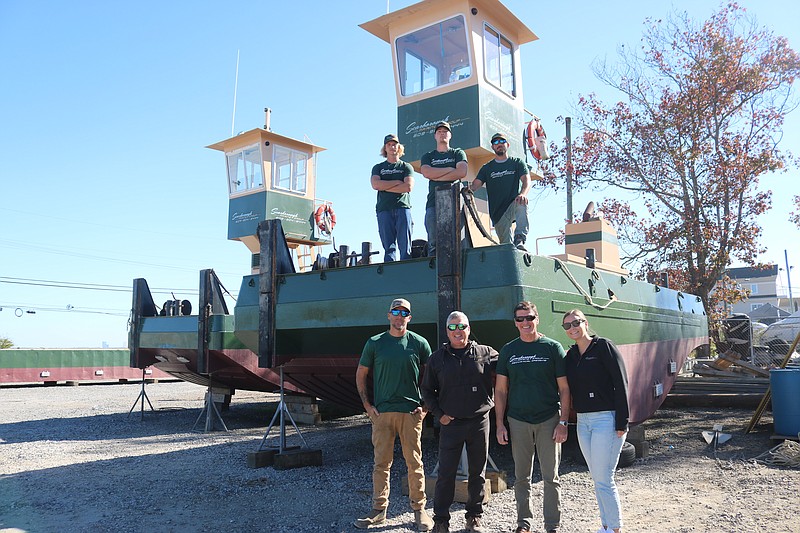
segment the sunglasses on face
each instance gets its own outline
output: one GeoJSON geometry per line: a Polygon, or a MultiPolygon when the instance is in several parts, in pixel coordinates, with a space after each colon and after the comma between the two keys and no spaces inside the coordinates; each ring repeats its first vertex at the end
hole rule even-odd
{"type": "Polygon", "coordinates": [[[515,316],[514,319],[516,322],[521,323],[525,321],[531,322],[533,321],[538,317],[535,315],[529,315],[525,316],[515,316]]]}
{"type": "Polygon", "coordinates": [[[447,324],[447,329],[451,331],[460,330],[465,330],[468,326],[469,328],[468,324],[447,324]]]}
{"type": "Polygon", "coordinates": [[[406,317],[410,316],[411,312],[406,310],[400,309],[393,309],[390,311],[393,316],[399,316],[406,317]]]}
{"type": "Polygon", "coordinates": [[[581,319],[577,319],[570,322],[563,322],[562,326],[564,330],[568,330],[575,327],[579,327],[581,323],[585,322],[585,320],[581,319]]]}
{"type": "Polygon", "coordinates": [[[507,141],[503,139],[496,139],[490,142],[493,145],[505,144],[507,141]]]}

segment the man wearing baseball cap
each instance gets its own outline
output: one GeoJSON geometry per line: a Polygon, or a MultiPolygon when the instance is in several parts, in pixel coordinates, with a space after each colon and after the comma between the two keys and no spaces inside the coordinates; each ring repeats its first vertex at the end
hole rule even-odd
{"type": "Polygon", "coordinates": [[[495,153],[495,158],[483,165],[470,186],[471,191],[477,191],[486,183],[490,217],[500,243],[512,243],[511,226],[516,221],[513,238],[513,244],[522,251],[527,251],[524,246],[529,228],[527,212],[528,200],[527,195],[530,189],[530,169],[522,159],[507,156],[508,144],[506,137],[503,133],[495,133],[491,139],[492,148],[495,153]]]}
{"type": "Polygon", "coordinates": [[[369,338],[363,350],[356,373],[356,386],[364,408],[372,424],[372,440],[374,448],[373,487],[372,511],[353,523],[358,528],[363,529],[385,523],[390,489],[390,470],[393,460],[395,439],[399,434],[403,455],[407,465],[410,503],[415,515],[415,524],[419,531],[428,531],[435,525],[425,509],[426,501],[421,445],[422,422],[427,410],[423,407],[419,384],[423,367],[432,352],[426,338],[407,330],[411,317],[411,304],[405,298],[397,298],[391,302],[388,314],[389,330],[369,338]],[[369,399],[367,381],[371,371],[373,382],[373,401],[369,399]]]}
{"type": "Polygon", "coordinates": [[[461,148],[450,148],[450,141],[452,137],[450,124],[444,120],[435,125],[434,134],[436,142],[436,149],[423,155],[421,159],[420,173],[429,180],[429,192],[427,198],[425,216],[425,224],[428,240],[428,256],[434,256],[436,245],[436,225],[435,192],[437,185],[454,182],[466,177],[468,166],[466,153],[461,148]]]}
{"type": "Polygon", "coordinates": [[[410,194],[414,184],[413,175],[413,167],[400,159],[404,153],[404,148],[395,134],[385,135],[380,154],[387,160],[372,167],[371,182],[372,188],[377,191],[376,211],[379,234],[384,251],[384,262],[396,261],[396,249],[399,248],[400,260],[411,259],[412,226],[410,194]]]}

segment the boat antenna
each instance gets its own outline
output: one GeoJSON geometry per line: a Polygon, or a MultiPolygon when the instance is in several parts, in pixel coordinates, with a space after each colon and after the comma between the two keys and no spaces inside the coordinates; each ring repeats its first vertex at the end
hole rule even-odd
{"type": "Polygon", "coordinates": [[[235,82],[233,102],[232,120],[231,133],[231,137],[233,137],[235,132],[235,121],[236,103],[238,88],[238,79],[239,65],[240,51],[241,50],[237,49],[237,58],[236,67],[235,82]]]}

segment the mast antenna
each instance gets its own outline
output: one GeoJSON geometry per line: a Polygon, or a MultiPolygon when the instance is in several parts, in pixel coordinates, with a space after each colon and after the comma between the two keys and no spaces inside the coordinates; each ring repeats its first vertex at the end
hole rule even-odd
{"type": "Polygon", "coordinates": [[[231,131],[231,137],[233,137],[235,133],[235,121],[236,103],[238,88],[238,80],[239,64],[240,50],[237,50],[237,58],[236,67],[235,82],[233,102],[232,120],[231,131]]]}

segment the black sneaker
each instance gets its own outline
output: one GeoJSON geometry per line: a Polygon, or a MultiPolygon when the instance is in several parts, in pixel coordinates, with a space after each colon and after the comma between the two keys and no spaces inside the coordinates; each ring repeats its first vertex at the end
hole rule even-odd
{"type": "Polygon", "coordinates": [[[524,252],[528,252],[524,245],[525,241],[525,240],[524,236],[518,235],[517,234],[514,238],[514,244],[517,249],[524,252]]]}

